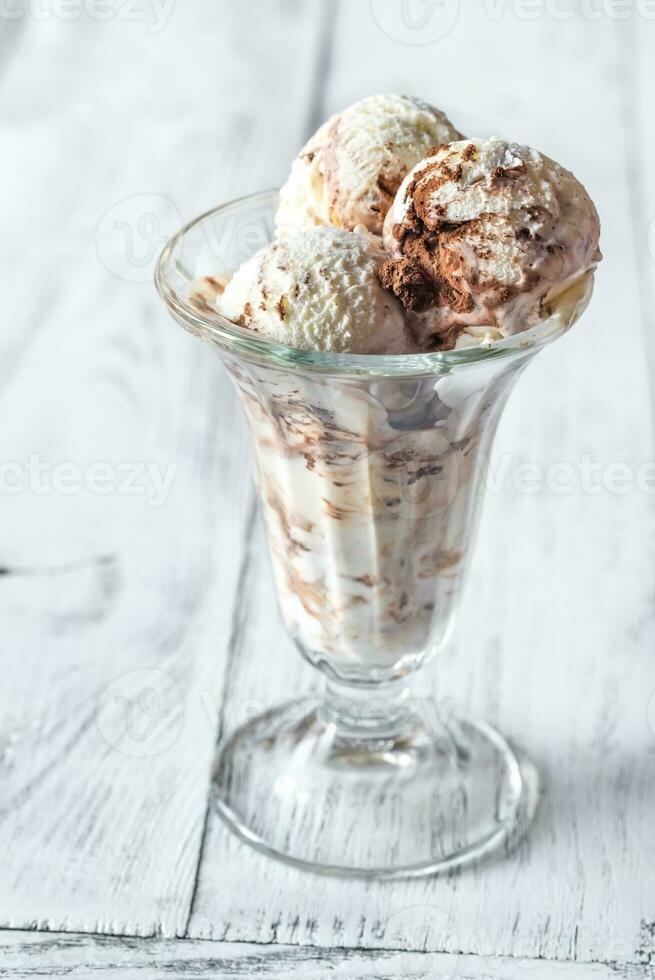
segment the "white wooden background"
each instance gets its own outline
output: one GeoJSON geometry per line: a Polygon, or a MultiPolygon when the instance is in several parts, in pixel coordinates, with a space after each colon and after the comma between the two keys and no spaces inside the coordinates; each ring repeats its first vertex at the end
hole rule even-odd
{"type": "Polygon", "coordinates": [[[651,379],[655,362],[655,191],[651,175],[654,146],[655,22],[646,17],[649,5],[592,2],[570,19],[552,15],[569,4],[444,0],[433,9],[409,0],[408,16],[428,15],[423,26],[403,27],[401,0],[179,0],[115,0],[109,11],[87,0],[41,1],[14,18],[8,1],[0,13],[0,268],[3,274],[0,358],[0,976],[217,976],[480,977],[590,980],[655,977],[655,497],[645,490],[521,494],[511,479],[517,464],[592,461],[638,468],[655,458],[651,379]],[[155,251],[177,223],[227,198],[281,182],[295,149],[327,113],[381,89],[419,94],[441,105],[468,134],[496,133],[533,143],[583,177],[602,212],[604,259],[592,308],[574,333],[541,355],[520,382],[497,435],[496,461],[511,460],[508,480],[489,497],[457,638],[433,671],[441,695],[499,725],[537,760],[546,783],[543,802],[530,837],[506,860],[441,879],[381,884],[325,879],[278,866],[234,840],[207,806],[210,765],[219,733],[256,709],[315,684],[280,628],[251,486],[249,452],[239,407],[217,360],[166,318],[149,280],[155,251]],[[118,487],[63,493],[56,464],[71,464],[85,474],[94,463],[155,465],[173,479],[164,503],[118,487]],[[10,492],[31,455],[47,466],[41,485],[10,492]],[[449,34],[433,41],[432,32],[458,14],[449,34]]]}

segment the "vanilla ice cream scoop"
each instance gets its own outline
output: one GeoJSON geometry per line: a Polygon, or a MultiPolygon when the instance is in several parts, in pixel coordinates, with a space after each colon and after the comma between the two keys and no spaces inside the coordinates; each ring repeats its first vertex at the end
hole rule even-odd
{"type": "Polygon", "coordinates": [[[497,139],[472,139],[436,148],[406,176],[386,217],[383,240],[390,257],[379,274],[384,285],[399,298],[407,312],[421,347],[447,348],[454,346],[461,331],[469,327],[486,326],[503,336],[514,334],[547,317],[552,299],[599,261],[599,219],[594,205],[581,183],[560,165],[531,148],[497,139]]]}
{"type": "Polygon", "coordinates": [[[316,225],[331,225],[351,230],[361,224],[374,234],[381,234],[385,216],[405,175],[433,146],[460,139],[461,135],[441,111],[415,98],[393,95],[378,95],[364,99],[331,118],[310,140],[294,162],[290,177],[282,190],[277,222],[279,230],[316,225]]]}
{"type": "Polygon", "coordinates": [[[245,262],[215,301],[218,310],[229,319],[265,338],[297,348],[360,354],[409,353],[414,350],[402,308],[393,295],[381,286],[377,273],[385,258],[379,238],[364,232],[351,232],[326,226],[298,231],[265,247],[245,262]]]}

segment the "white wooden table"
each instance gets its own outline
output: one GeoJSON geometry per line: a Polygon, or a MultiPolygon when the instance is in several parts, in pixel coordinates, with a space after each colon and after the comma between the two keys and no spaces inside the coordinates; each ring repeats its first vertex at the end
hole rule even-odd
{"type": "Polygon", "coordinates": [[[102,4],[44,1],[15,18],[7,1],[0,16],[0,86],[2,329],[0,336],[0,975],[109,977],[260,976],[599,978],[655,976],[655,494],[651,375],[655,366],[655,186],[652,181],[655,26],[649,4],[591,3],[568,19],[569,4],[442,0],[434,6],[398,0],[206,0],[102,4]],[[592,308],[578,330],[537,358],[511,400],[497,438],[489,496],[457,637],[434,671],[441,695],[500,726],[538,761],[546,787],[530,838],[505,860],[444,878],[382,884],[320,878],[274,864],[233,839],[208,805],[210,764],[219,733],[253,711],[314,684],[280,627],[251,486],[249,452],[238,404],[217,360],[169,321],[149,283],[155,252],[178,223],[226,198],[281,182],[295,149],[327,113],[381,88],[419,94],[439,104],[466,133],[506,135],[533,144],[573,168],[586,182],[601,211],[605,259],[592,308]],[[524,492],[525,462],[542,467],[536,493],[524,492]]]}

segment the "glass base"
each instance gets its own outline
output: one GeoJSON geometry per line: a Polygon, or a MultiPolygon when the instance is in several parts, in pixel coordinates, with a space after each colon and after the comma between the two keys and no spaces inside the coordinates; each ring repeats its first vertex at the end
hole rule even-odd
{"type": "Polygon", "coordinates": [[[403,717],[394,719],[393,734],[369,726],[364,732],[335,719],[332,703],[303,698],[274,708],[239,728],[218,750],[213,782],[214,798],[219,813],[239,837],[265,853],[306,870],[335,875],[377,878],[412,877],[442,872],[476,861],[501,849],[508,849],[523,835],[536,809],[538,783],[528,762],[519,761],[503,737],[486,724],[440,716],[432,700],[407,707],[403,717]]]}

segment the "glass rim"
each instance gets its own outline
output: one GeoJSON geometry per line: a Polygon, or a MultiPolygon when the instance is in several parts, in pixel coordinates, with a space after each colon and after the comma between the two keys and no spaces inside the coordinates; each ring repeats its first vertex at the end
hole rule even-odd
{"type": "MultiPolygon", "coordinates": [[[[170,275],[172,268],[179,273],[188,285],[196,278],[178,261],[177,250],[189,234],[215,218],[257,203],[273,202],[278,195],[278,188],[272,188],[225,202],[201,214],[188,222],[169,239],[158,257],[154,278],[160,296],[171,314],[188,331],[226,351],[251,358],[255,357],[279,367],[310,370],[341,375],[360,375],[394,377],[444,374],[455,368],[459,371],[487,361],[516,357],[537,351],[567,331],[578,316],[573,315],[567,321],[557,312],[524,331],[489,344],[427,353],[383,355],[341,353],[291,347],[255,334],[216,311],[206,314],[191,303],[173,284],[170,275]]],[[[593,268],[582,275],[591,277],[587,297],[593,281],[593,268]]],[[[217,270],[208,270],[207,275],[217,274],[217,270]]]]}

